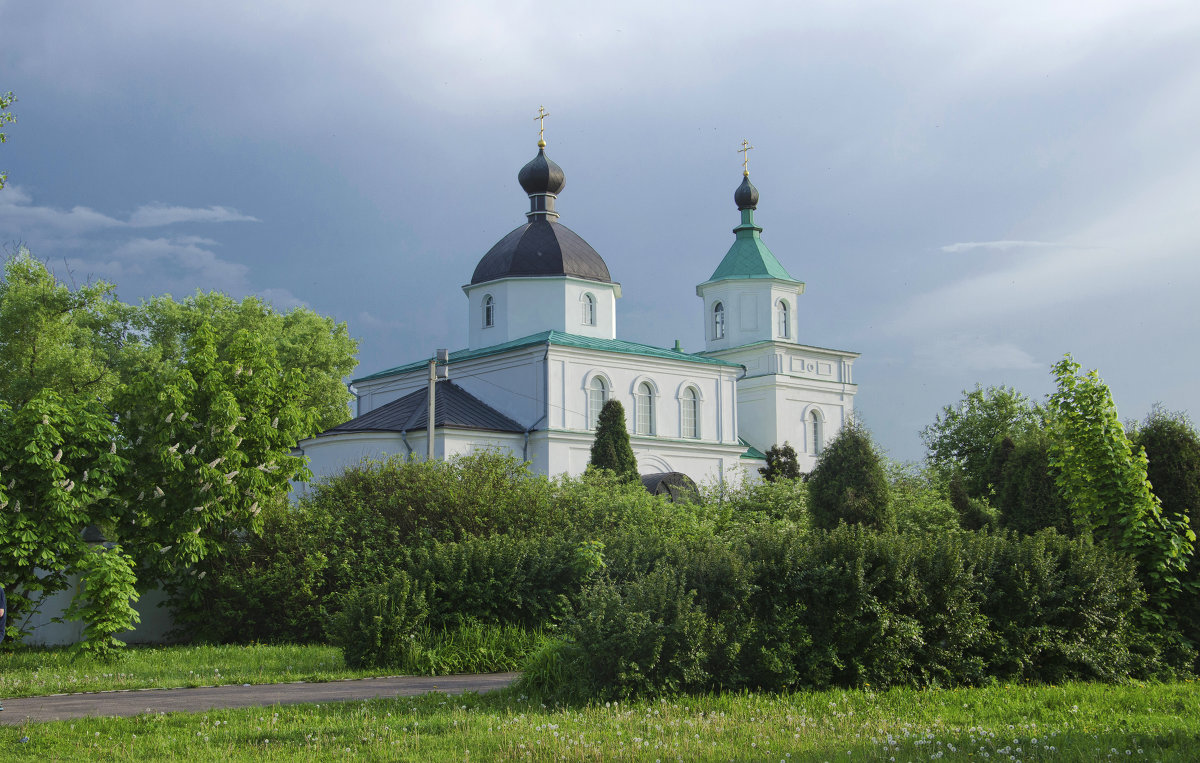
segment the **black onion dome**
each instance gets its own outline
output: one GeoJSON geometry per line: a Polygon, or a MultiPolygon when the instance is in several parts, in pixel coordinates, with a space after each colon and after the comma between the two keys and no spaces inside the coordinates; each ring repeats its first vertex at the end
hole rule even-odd
{"type": "Polygon", "coordinates": [[[554,162],[546,157],[544,148],[539,148],[538,155],[519,170],[518,179],[520,184],[527,194],[541,194],[545,193],[558,195],[565,186],[565,176],[561,168],[554,162]]]}
{"type": "Polygon", "coordinates": [[[493,246],[478,263],[470,282],[475,284],[507,277],[571,276],[600,282],[611,283],[609,271],[601,256],[584,240],[564,225],[547,220],[545,216],[535,216],[531,222],[514,230],[493,246]]]}
{"type": "Polygon", "coordinates": [[[735,192],[734,199],[738,209],[755,209],[759,198],[759,193],[755,186],[749,181],[748,175],[744,175],[742,182],[735,192]]]}

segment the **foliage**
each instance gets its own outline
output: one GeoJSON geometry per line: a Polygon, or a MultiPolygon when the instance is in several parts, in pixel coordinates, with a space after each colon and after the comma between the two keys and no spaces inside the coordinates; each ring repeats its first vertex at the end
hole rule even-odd
{"type": "Polygon", "coordinates": [[[624,480],[635,481],[639,476],[636,459],[630,444],[624,409],[619,400],[612,398],[605,402],[599,413],[594,441],[591,449],[590,468],[610,470],[624,480]]]}
{"type": "Polygon", "coordinates": [[[260,530],[259,510],[287,494],[289,479],[307,474],[292,448],[323,425],[340,423],[348,414],[342,376],[353,367],[354,343],[341,325],[301,308],[281,315],[253,297],[238,303],[223,295],[201,294],[178,303],[165,296],[136,307],[116,301],[109,283],[67,286],[24,249],[5,263],[0,286],[0,415],[8,424],[0,434],[0,478],[5,486],[1,497],[15,509],[0,517],[0,527],[17,540],[0,551],[0,571],[14,588],[14,613],[29,616],[32,597],[58,590],[84,557],[80,531],[95,524],[133,560],[141,588],[161,581],[180,603],[201,604],[202,579],[241,539],[260,530]]]}
{"type": "MultiPolygon", "coordinates": [[[[1155,495],[1160,499],[1163,514],[1168,522],[1186,522],[1193,533],[1200,527],[1200,435],[1185,414],[1168,412],[1156,406],[1134,430],[1132,439],[1134,447],[1144,447],[1148,461],[1147,475],[1155,495]]],[[[1200,646],[1200,561],[1194,548],[1186,571],[1182,576],[1184,590],[1192,594],[1178,597],[1172,604],[1172,614],[1180,625],[1183,635],[1195,646],[1200,646]]]]}
{"type": "Polygon", "coordinates": [[[260,505],[287,493],[289,479],[308,474],[301,458],[290,454],[296,442],[312,433],[312,414],[300,405],[297,387],[300,372],[283,370],[272,347],[262,337],[244,330],[228,340],[224,353],[217,353],[217,336],[205,322],[189,338],[187,350],[177,365],[142,374],[133,384],[123,387],[114,399],[122,436],[117,450],[134,466],[119,489],[125,512],[113,530],[138,560],[148,576],[163,582],[178,607],[182,600],[203,601],[203,586],[195,584],[199,562],[210,557],[220,558],[243,533],[261,531],[260,505]]]}
{"type": "Polygon", "coordinates": [[[1062,534],[1073,536],[1078,534],[1069,508],[1058,487],[1057,475],[1050,461],[1051,439],[1049,433],[1043,430],[1030,430],[1016,441],[1006,437],[994,451],[991,464],[994,504],[999,511],[1002,526],[1024,534],[1032,534],[1051,527],[1062,534]]]}
{"type": "Polygon", "coordinates": [[[725,483],[706,485],[702,493],[702,504],[722,507],[722,527],[732,522],[743,525],[759,521],[783,520],[801,527],[808,527],[811,518],[808,506],[808,487],[802,479],[773,481],[743,480],[732,485],[725,483]]]}
{"type": "Polygon", "coordinates": [[[873,532],[860,526],[843,524],[828,532],[803,533],[764,525],[730,541],[713,540],[676,543],[646,574],[620,579],[611,576],[584,590],[576,615],[565,624],[562,642],[530,657],[528,687],[560,699],[619,697],[728,689],[775,691],[836,686],[969,685],[999,680],[1064,680],[1084,678],[1112,681],[1155,674],[1162,669],[1154,645],[1140,628],[1137,614],[1144,598],[1130,560],[1083,539],[1073,540],[1048,532],[1030,537],[968,533],[907,535],[873,532]]]}
{"type": "Polygon", "coordinates": [[[5,262],[0,283],[0,398],[17,410],[44,390],[51,390],[67,399],[79,397],[104,403],[109,400],[117,384],[117,375],[108,362],[117,318],[112,285],[100,282],[72,289],[60,282],[43,263],[23,248],[5,262]]]}
{"type": "Polygon", "coordinates": [[[757,470],[766,482],[773,482],[783,479],[795,480],[801,477],[796,450],[786,442],[782,446],[775,444],[766,452],[766,466],[757,470]]]}
{"type": "Polygon", "coordinates": [[[111,517],[116,509],[111,497],[125,470],[125,462],[113,447],[114,430],[98,404],[79,397],[65,399],[53,390],[44,390],[17,409],[0,400],[0,483],[4,484],[0,505],[0,578],[8,588],[9,622],[20,634],[41,597],[65,588],[70,574],[80,568],[89,553],[80,529],[111,517]]]}
{"type": "Polygon", "coordinates": [[[418,648],[416,642],[418,628],[423,624],[427,615],[425,596],[407,574],[399,572],[385,584],[354,590],[347,595],[344,609],[330,622],[330,634],[334,643],[341,647],[347,666],[351,668],[396,666],[413,659],[412,653],[418,648]]]}
{"type": "Polygon", "coordinates": [[[181,301],[159,296],[127,311],[126,320],[135,331],[136,352],[127,352],[118,364],[126,384],[133,384],[141,374],[178,366],[187,357],[199,331],[210,331],[217,357],[236,363],[245,348],[245,336],[258,339],[257,353],[273,356],[284,375],[289,375],[299,407],[312,414],[311,434],[336,426],[350,418],[348,404],[353,398],[343,381],[356,367],[357,341],[349,336],[347,325],[300,306],[282,313],[257,297],[247,297],[239,301],[219,292],[199,292],[181,301]]]}
{"type": "Polygon", "coordinates": [[[896,519],[896,528],[902,532],[927,533],[947,533],[959,529],[961,520],[952,501],[953,493],[933,470],[889,461],[886,465],[893,513],[896,519]]]}
{"type": "Polygon", "coordinates": [[[1095,370],[1080,375],[1080,366],[1068,355],[1053,367],[1058,386],[1049,399],[1053,435],[1050,447],[1050,465],[1056,469],[1057,485],[1070,506],[1073,520],[1091,532],[1097,540],[1136,559],[1152,604],[1159,613],[1184,589],[1183,576],[1195,536],[1183,518],[1164,516],[1147,478],[1147,458],[1141,447],[1135,452],[1118,419],[1111,394],[1095,370]]]}
{"type": "Polygon", "coordinates": [[[85,624],[82,641],[75,646],[79,650],[101,656],[109,656],[126,643],[116,638],[116,634],[132,629],[141,618],[132,605],[140,598],[135,586],[134,561],[124,553],[119,545],[114,544],[110,547],[99,545],[89,548],[77,565],[82,584],[66,614],[67,618],[82,620],[85,624]]]}
{"type": "Polygon", "coordinates": [[[976,531],[997,528],[1000,523],[1000,516],[998,511],[990,506],[987,501],[981,498],[970,498],[963,485],[961,475],[955,474],[951,478],[948,488],[948,496],[950,504],[958,514],[959,525],[963,530],[976,531]]]}
{"type": "MultiPolygon", "coordinates": [[[[17,100],[11,91],[0,94],[0,127],[16,121],[16,119],[9,109],[10,105],[17,100]]],[[[7,173],[0,172],[0,189],[3,189],[7,180],[7,173]]],[[[5,143],[7,140],[7,134],[0,130],[0,143],[5,143]]]]}
{"type": "Polygon", "coordinates": [[[987,466],[993,447],[1003,438],[1016,436],[1039,426],[1041,415],[1039,407],[1030,403],[1027,397],[1010,387],[982,387],[978,385],[971,391],[964,391],[964,398],[955,406],[945,406],[933,423],[922,430],[921,437],[928,449],[927,462],[947,480],[955,473],[960,473],[968,496],[980,499],[988,495],[989,483],[987,466]]]}
{"type": "Polygon", "coordinates": [[[810,502],[815,527],[829,529],[841,523],[859,524],[880,529],[892,526],[894,521],[891,510],[887,476],[868,432],[861,422],[851,419],[819,455],[816,466],[808,479],[810,502]]]}
{"type": "Polygon", "coordinates": [[[443,675],[508,671],[518,670],[522,662],[550,641],[543,629],[528,629],[512,624],[499,625],[467,622],[459,626],[435,629],[427,628],[418,629],[415,640],[415,647],[404,653],[405,660],[392,667],[406,675],[443,675]]]}

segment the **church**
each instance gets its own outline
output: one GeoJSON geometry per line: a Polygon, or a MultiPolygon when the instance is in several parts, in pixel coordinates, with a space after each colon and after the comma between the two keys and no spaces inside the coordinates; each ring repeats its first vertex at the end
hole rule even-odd
{"type": "Polygon", "coordinates": [[[563,170],[546,155],[544,136],[539,136],[537,155],[518,172],[518,181],[530,200],[527,220],[484,253],[463,289],[470,325],[466,347],[363,376],[352,381],[358,411],[353,419],[298,444],[317,480],[361,461],[395,455],[440,459],[492,448],[528,461],[534,473],[578,475],[587,467],[599,410],[610,397],[623,402],[632,446],[643,477],[680,472],[698,483],[733,482],[756,476],[768,448],[788,441],[796,449],[802,471],[811,471],[822,447],[851,416],[856,388],[851,376],[857,353],[800,344],[800,300],[806,284],[794,278],[765,244],[753,217],[760,197],[746,169],[733,197],[740,217],[731,246],[707,280],[696,287],[706,339],[704,352],[692,353],[618,339],[617,308],[622,291],[599,253],[560,221],[555,202],[566,184],[563,170]]]}

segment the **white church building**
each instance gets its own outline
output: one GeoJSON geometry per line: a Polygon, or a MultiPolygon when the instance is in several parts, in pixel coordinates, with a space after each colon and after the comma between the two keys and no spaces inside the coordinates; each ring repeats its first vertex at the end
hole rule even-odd
{"type": "Polygon", "coordinates": [[[545,155],[545,142],[540,139],[538,155],[521,169],[517,178],[531,201],[526,223],[502,238],[479,261],[464,291],[470,326],[466,347],[438,359],[422,359],[353,380],[357,417],[298,444],[317,480],[362,460],[398,454],[424,459],[430,451],[430,391],[433,395],[432,454],[437,459],[484,449],[500,449],[529,462],[535,473],[577,475],[587,468],[598,412],[607,399],[617,398],[626,410],[631,441],[642,475],[681,472],[697,482],[737,481],[764,465],[764,451],[788,440],[797,451],[802,472],[812,470],[818,452],[851,415],[856,388],[851,370],[858,353],[800,344],[800,301],[805,284],[793,278],[763,242],[753,216],[760,196],[746,172],[733,197],[741,217],[733,243],[708,280],[697,286],[706,338],[704,352],[691,353],[623,340],[617,337],[617,305],[622,293],[601,256],[582,238],[559,222],[554,202],[566,183],[562,169],[545,155]]]}

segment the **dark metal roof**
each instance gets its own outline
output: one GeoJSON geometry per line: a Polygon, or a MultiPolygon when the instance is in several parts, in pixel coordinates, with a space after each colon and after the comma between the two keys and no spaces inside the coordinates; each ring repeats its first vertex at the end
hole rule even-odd
{"type": "MultiPolygon", "coordinates": [[[[508,432],[524,432],[525,428],[448,380],[438,381],[435,397],[435,428],[443,427],[508,432]]],[[[354,432],[406,432],[426,430],[428,418],[428,388],[424,387],[345,423],[320,433],[317,437],[354,432]]]]}
{"type": "Polygon", "coordinates": [[[475,284],[507,277],[527,277],[572,276],[611,284],[610,273],[603,259],[588,243],[564,225],[547,220],[544,216],[538,216],[525,225],[514,230],[502,239],[479,261],[471,280],[475,284]]]}
{"type": "Polygon", "coordinates": [[[543,148],[539,148],[538,155],[520,170],[518,176],[518,181],[527,194],[559,194],[565,186],[565,176],[561,167],[547,157],[543,148]]]}

